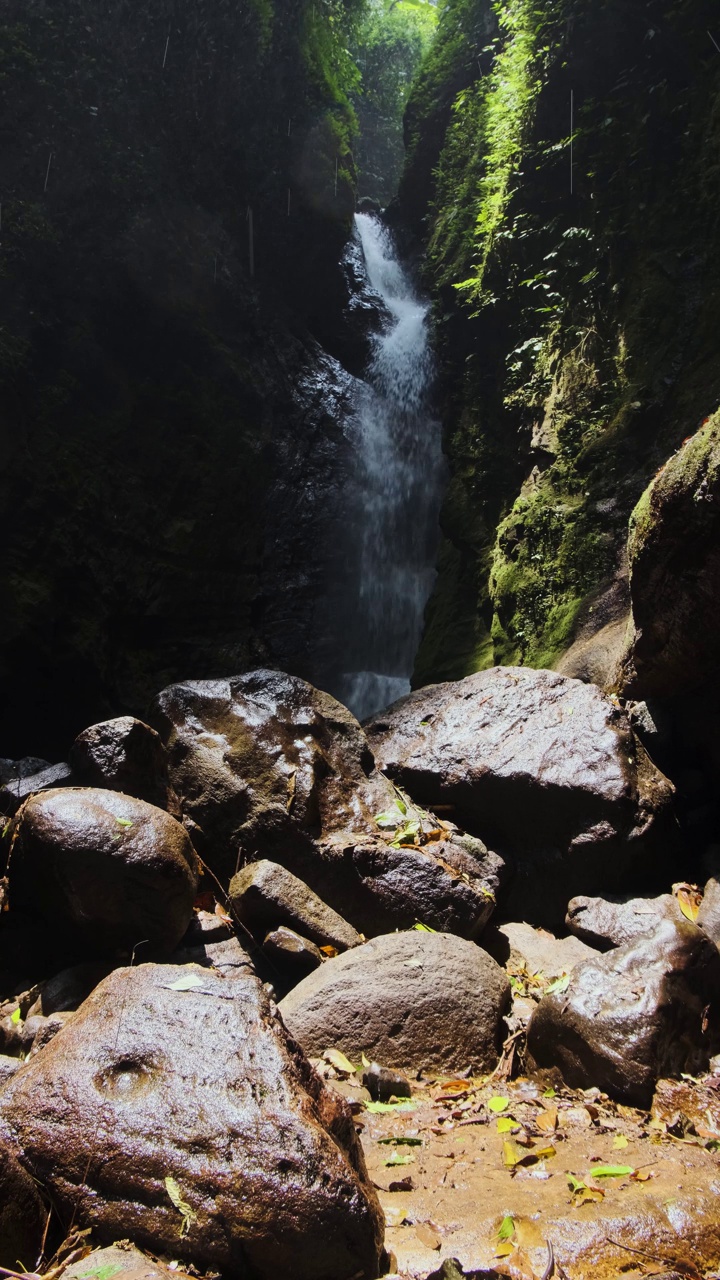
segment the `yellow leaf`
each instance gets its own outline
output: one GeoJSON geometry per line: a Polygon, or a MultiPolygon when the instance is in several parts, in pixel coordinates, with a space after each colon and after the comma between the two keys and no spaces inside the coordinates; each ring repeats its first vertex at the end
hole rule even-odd
{"type": "Polygon", "coordinates": [[[496,1257],[506,1257],[513,1253],[515,1246],[514,1242],[511,1240],[503,1240],[496,1245],[495,1254],[496,1257]]]}
{"type": "Polygon", "coordinates": [[[497,1129],[498,1133],[506,1133],[510,1132],[517,1127],[517,1121],[510,1116],[501,1116],[497,1121],[497,1129]]]}
{"type": "Polygon", "coordinates": [[[183,1198],[179,1185],[176,1180],[171,1177],[166,1177],[164,1181],[168,1195],[173,1205],[182,1216],[183,1220],[180,1229],[180,1237],[187,1235],[191,1224],[197,1221],[197,1215],[183,1198]]]}
{"type": "Polygon", "coordinates": [[[499,1113],[505,1111],[509,1105],[509,1101],[508,1097],[494,1096],[489,1099],[487,1105],[489,1110],[495,1113],[499,1113]]]}
{"type": "Polygon", "coordinates": [[[518,1148],[514,1142],[506,1140],[503,1143],[503,1163],[508,1168],[513,1168],[524,1158],[524,1154],[518,1148]]]}
{"type": "Polygon", "coordinates": [[[619,1134],[614,1137],[612,1145],[614,1150],[625,1149],[628,1145],[628,1140],[626,1136],[619,1134]]]}
{"type": "Polygon", "coordinates": [[[342,1074],[351,1075],[355,1074],[355,1067],[341,1051],[334,1049],[327,1049],[323,1054],[323,1059],[326,1061],[342,1074]]]}

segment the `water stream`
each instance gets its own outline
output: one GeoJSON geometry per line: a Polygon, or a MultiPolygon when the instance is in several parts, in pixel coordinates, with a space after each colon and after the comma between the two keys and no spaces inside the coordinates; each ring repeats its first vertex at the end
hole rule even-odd
{"type": "Polygon", "coordinates": [[[369,288],[382,299],[387,321],[375,340],[370,366],[358,392],[352,509],[355,540],[354,582],[347,631],[348,666],[338,682],[337,694],[360,720],[407,693],[421,633],[424,609],[434,582],[443,469],[440,426],[430,407],[434,368],[428,333],[428,304],[419,298],[409,273],[400,261],[390,232],[377,216],[358,214],[355,222],[363,251],[369,288]]]}

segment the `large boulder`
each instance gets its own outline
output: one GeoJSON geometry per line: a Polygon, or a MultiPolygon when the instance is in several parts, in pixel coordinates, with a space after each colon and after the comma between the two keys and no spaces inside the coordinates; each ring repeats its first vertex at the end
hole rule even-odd
{"type": "Polygon", "coordinates": [[[93,725],[83,731],[76,739],[69,754],[74,773],[83,785],[123,792],[144,800],[161,808],[173,808],[174,799],[168,781],[167,759],[159,734],[145,723],[131,716],[124,716],[93,725]]]}
{"type": "Polygon", "coordinates": [[[429,823],[429,836],[403,838],[402,829],[413,815],[401,812],[394,787],[376,768],[361,726],[341,704],[298,678],[263,669],[231,680],[188,682],[169,687],[158,697],[155,715],[169,754],[171,783],[182,804],[183,815],[204,860],[226,882],[242,863],[265,858],[285,866],[357,929],[368,935],[412,925],[416,920],[468,936],[478,935],[491,913],[505,864],[478,840],[463,836],[450,824],[429,823]],[[376,820],[397,813],[397,831],[376,820]]]}
{"type": "Polygon", "coordinates": [[[58,789],[32,796],[17,815],[9,870],[11,910],[27,911],[43,921],[47,936],[76,953],[86,947],[99,954],[132,950],[142,944],[158,954],[172,951],[187,930],[197,889],[197,857],[185,829],[165,812],[141,800],[101,789],[58,789]]]}
{"type": "Polygon", "coordinates": [[[378,1275],[382,1250],[382,1215],[345,1102],[327,1090],[296,1045],[289,1041],[261,985],[249,966],[228,976],[200,966],[147,965],[114,971],[94,992],[64,1029],[6,1085],[0,1096],[0,1133],[49,1194],[61,1217],[91,1229],[101,1244],[129,1237],[140,1248],[225,1274],[264,1280],[292,1274],[297,1280],[323,1280],[378,1275]]]}
{"type": "MultiPolygon", "coordinates": [[[[0,1139],[0,1266],[16,1273],[20,1268],[33,1272],[42,1251],[47,1212],[35,1183],[30,1175],[21,1167],[12,1148],[0,1139]]],[[[0,1093],[4,1082],[4,1074],[0,1074],[0,1093]]]]}
{"type": "Polygon", "coordinates": [[[516,861],[516,872],[504,914],[550,927],[563,924],[567,899],[578,894],[596,894],[659,877],[674,831],[670,810],[673,787],[652,764],[622,711],[596,687],[549,671],[524,668],[491,668],[454,683],[434,685],[411,694],[365,725],[378,765],[421,805],[450,805],[458,821],[516,861]]]}
{"type": "Polygon", "coordinates": [[[388,1067],[456,1071],[471,1068],[479,1073],[495,1067],[504,1036],[503,1016],[509,1006],[510,986],[506,975],[486,952],[471,942],[446,934],[411,931],[381,936],[326,963],[296,986],[279,1006],[285,1025],[309,1055],[319,1056],[328,1048],[338,1048],[352,1060],[359,1061],[362,1053],[388,1067]]]}
{"type": "Polygon", "coordinates": [[[527,1042],[531,1063],[540,1068],[558,1067],[569,1086],[583,1088],[596,1086],[623,1102],[648,1108],[657,1079],[702,1071],[720,1045],[720,951],[702,931],[688,921],[679,922],[663,921],[651,937],[633,941],[574,969],[566,991],[543,997],[529,1024],[527,1042]]]}
{"type": "Polygon", "coordinates": [[[566,919],[567,928],[578,938],[601,951],[605,951],[653,933],[661,920],[666,919],[681,922],[684,918],[677,899],[671,894],[663,894],[653,898],[610,899],[578,896],[569,901],[566,919]]]}
{"type": "Polygon", "coordinates": [[[631,518],[628,545],[631,596],[634,631],[623,663],[622,686],[629,697],[673,697],[705,683],[718,687],[720,641],[720,410],[707,420],[664,465],[643,494],[631,518]]]}

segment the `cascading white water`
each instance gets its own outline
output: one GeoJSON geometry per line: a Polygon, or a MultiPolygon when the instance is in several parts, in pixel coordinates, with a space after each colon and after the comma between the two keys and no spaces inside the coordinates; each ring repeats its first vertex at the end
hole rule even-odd
{"type": "Polygon", "coordinates": [[[443,467],[440,426],[430,407],[430,395],[434,371],[428,333],[428,304],[419,299],[409,275],[400,261],[390,232],[377,216],[360,214],[355,217],[370,289],[380,296],[390,319],[374,341],[374,351],[357,407],[356,472],[353,479],[357,548],[357,588],[350,614],[348,653],[354,669],[344,671],[338,694],[360,720],[410,691],[410,679],[420,638],[424,609],[433,585],[443,467]]]}

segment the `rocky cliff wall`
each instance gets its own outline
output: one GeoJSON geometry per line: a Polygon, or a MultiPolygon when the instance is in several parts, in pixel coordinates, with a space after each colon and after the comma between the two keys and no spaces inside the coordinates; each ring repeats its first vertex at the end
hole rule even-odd
{"type": "Polygon", "coordinates": [[[720,53],[714,6],[704,0],[638,0],[598,4],[590,0],[514,0],[501,6],[486,0],[451,0],[441,15],[437,40],[405,115],[409,157],[401,192],[402,212],[425,235],[444,377],[445,438],[452,474],[442,518],[444,536],[438,580],[415,673],[416,684],[461,675],[499,662],[551,666],[607,684],[622,648],[629,602],[626,548],[629,515],[652,475],[719,404],[717,233],[720,186],[720,53]]]}

